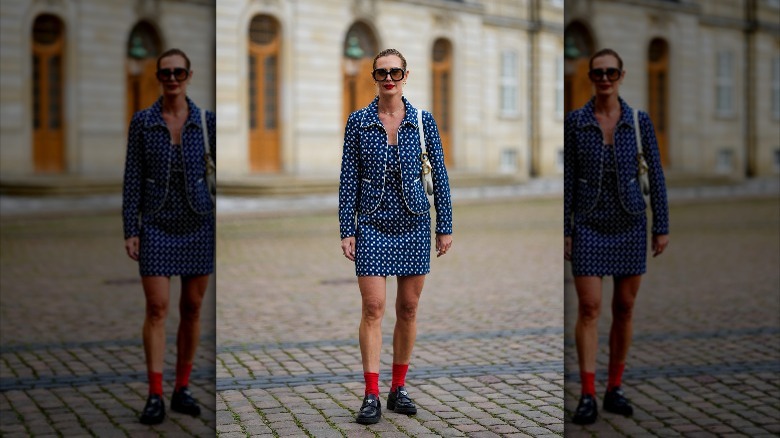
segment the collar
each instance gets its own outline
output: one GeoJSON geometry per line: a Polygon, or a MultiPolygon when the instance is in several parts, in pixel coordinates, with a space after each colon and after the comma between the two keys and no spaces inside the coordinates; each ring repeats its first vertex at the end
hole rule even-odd
{"type": "MultiPolygon", "coordinates": [[[[162,116],[162,97],[159,97],[155,103],[147,109],[146,125],[147,127],[158,126],[166,126],[165,122],[162,116]]],[[[200,108],[188,97],[186,97],[189,112],[188,117],[184,125],[194,124],[199,128],[201,127],[200,114],[200,108]]]]}
{"type": "MultiPolygon", "coordinates": [[[[582,128],[586,126],[599,126],[595,116],[595,97],[592,97],[579,111],[578,127],[582,128]]],[[[616,125],[616,128],[623,124],[633,127],[633,121],[632,108],[620,97],[618,97],[621,110],[621,115],[616,125]]]]}
{"type": "MultiPolygon", "coordinates": [[[[373,101],[364,110],[366,112],[361,123],[361,128],[365,129],[373,125],[382,126],[378,113],[378,97],[375,97],[373,101]]],[[[405,106],[405,116],[400,125],[409,124],[417,128],[417,109],[411,105],[409,101],[402,95],[402,100],[405,106]]]]}

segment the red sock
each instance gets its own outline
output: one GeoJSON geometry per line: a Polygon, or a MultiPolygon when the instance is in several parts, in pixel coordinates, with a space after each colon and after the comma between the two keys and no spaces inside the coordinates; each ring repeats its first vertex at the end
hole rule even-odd
{"type": "Polygon", "coordinates": [[[163,376],[162,372],[152,372],[148,372],[149,390],[149,395],[153,395],[155,394],[161,396],[163,395],[162,382],[163,376]]]}
{"type": "Polygon", "coordinates": [[[582,395],[590,395],[595,397],[595,372],[581,372],[580,374],[582,385],[582,395]]]}
{"type": "Polygon", "coordinates": [[[366,385],[365,395],[373,394],[379,397],[379,373],[374,373],[364,372],[364,377],[366,385]]]}
{"type": "Polygon", "coordinates": [[[193,365],[191,362],[187,364],[183,364],[177,365],[176,370],[176,376],[175,391],[177,391],[183,387],[188,386],[190,376],[193,365]]]}
{"type": "Polygon", "coordinates": [[[620,386],[622,381],[622,375],[624,371],[625,363],[620,363],[618,364],[610,364],[608,374],[608,385],[607,389],[608,391],[620,386]]]}
{"type": "Polygon", "coordinates": [[[392,368],[392,373],[391,392],[395,391],[398,386],[405,386],[405,377],[409,368],[409,364],[399,364],[393,363],[392,368]]]}

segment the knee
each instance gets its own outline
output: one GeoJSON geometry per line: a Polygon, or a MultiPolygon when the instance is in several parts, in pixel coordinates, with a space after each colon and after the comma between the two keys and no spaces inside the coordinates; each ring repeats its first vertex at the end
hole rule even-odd
{"type": "Polygon", "coordinates": [[[146,309],[146,316],[147,320],[153,324],[164,324],[168,311],[168,303],[164,302],[147,302],[146,309]]]}
{"type": "Polygon", "coordinates": [[[617,300],[613,303],[612,310],[613,316],[613,320],[620,320],[624,321],[632,319],[634,304],[634,300],[617,300]]]}
{"type": "Polygon", "coordinates": [[[396,314],[397,320],[407,322],[414,322],[416,318],[417,308],[417,302],[413,303],[399,303],[396,308],[396,314]]]}
{"type": "Polygon", "coordinates": [[[580,320],[586,323],[591,323],[597,321],[599,317],[601,304],[599,301],[588,301],[580,300],[578,308],[578,315],[580,320]]]}
{"type": "Polygon", "coordinates": [[[200,300],[196,301],[190,300],[185,300],[180,305],[180,319],[190,321],[195,321],[199,320],[202,302],[200,300]]]}
{"type": "Polygon", "coordinates": [[[385,307],[385,301],[378,299],[373,299],[369,298],[363,300],[363,318],[368,321],[378,321],[382,319],[384,313],[385,307]]]}

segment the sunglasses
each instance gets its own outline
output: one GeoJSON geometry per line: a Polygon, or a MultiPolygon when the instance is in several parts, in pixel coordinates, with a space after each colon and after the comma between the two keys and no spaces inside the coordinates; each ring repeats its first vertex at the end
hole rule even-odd
{"type": "Polygon", "coordinates": [[[375,69],[372,73],[372,77],[377,81],[384,81],[389,75],[392,81],[399,81],[403,79],[405,75],[405,71],[401,68],[392,68],[388,70],[384,69],[375,69]]]}
{"type": "Polygon", "coordinates": [[[156,76],[160,81],[164,81],[171,77],[178,81],[182,81],[186,80],[189,75],[189,71],[185,68],[181,68],[167,69],[157,69],[156,76]]]}
{"type": "Polygon", "coordinates": [[[611,82],[617,81],[621,77],[622,71],[617,68],[612,68],[600,69],[591,69],[588,74],[590,79],[595,82],[600,80],[606,75],[607,79],[611,82]]]}

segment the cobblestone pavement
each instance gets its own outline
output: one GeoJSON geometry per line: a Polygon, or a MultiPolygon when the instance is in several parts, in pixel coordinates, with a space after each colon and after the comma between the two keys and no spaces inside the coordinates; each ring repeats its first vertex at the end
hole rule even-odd
{"type": "MultiPolygon", "coordinates": [[[[602,412],[596,424],[585,427],[571,424],[571,416],[579,398],[580,387],[573,331],[576,314],[576,295],[572,281],[566,280],[566,341],[565,345],[566,381],[566,436],[684,436],[695,437],[718,436],[778,436],[780,432],[780,258],[780,200],[774,199],[674,204],[671,210],[671,240],[667,251],[660,258],[648,260],[648,274],[644,277],[634,312],[634,341],[629,354],[623,386],[636,411],[632,419],[602,412]]],[[[597,369],[597,397],[600,408],[605,387],[608,361],[608,333],[610,322],[611,281],[605,281],[603,298],[597,369]]]]}
{"type": "MultiPolygon", "coordinates": [[[[120,215],[85,214],[81,216],[2,219],[0,254],[0,342],[0,437],[47,436],[214,436],[216,422],[215,403],[215,300],[212,286],[204,303],[202,318],[202,339],[192,376],[191,388],[203,407],[203,416],[197,419],[170,412],[164,424],[152,427],[142,425],[137,421],[148,391],[141,334],[144,311],[144,301],[137,265],[124,254],[120,215]]],[[[165,391],[168,397],[172,391],[175,362],[175,332],[178,321],[178,281],[173,281],[165,368],[165,391]]]]}
{"type": "MultiPolygon", "coordinates": [[[[561,199],[542,200],[516,200],[456,206],[454,245],[448,256],[432,260],[432,272],[427,278],[418,315],[418,338],[406,384],[419,407],[417,416],[408,417],[385,411],[379,424],[364,427],[353,422],[364,390],[357,334],[361,303],[353,265],[341,255],[336,213],[280,218],[222,218],[218,221],[217,374],[217,430],[220,437],[257,436],[486,436],[560,436],[563,432],[562,312],[561,199]]],[[[394,323],[395,279],[388,279],[388,300],[383,329],[384,336],[380,380],[381,400],[385,404],[391,368],[391,336],[394,323]]]]}

